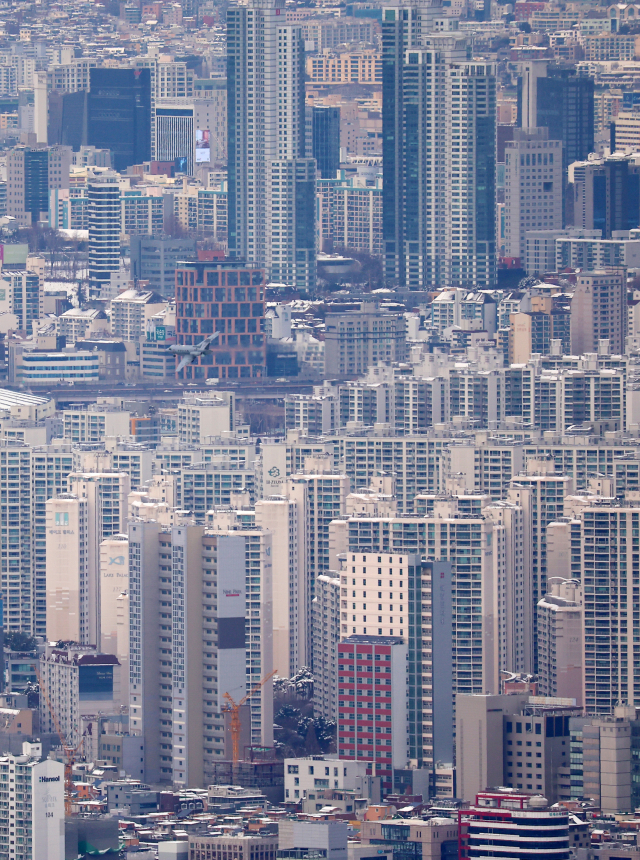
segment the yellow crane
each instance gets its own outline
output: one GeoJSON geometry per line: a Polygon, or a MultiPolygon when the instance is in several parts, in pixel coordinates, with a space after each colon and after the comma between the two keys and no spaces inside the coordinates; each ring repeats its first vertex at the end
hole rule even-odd
{"type": "Polygon", "coordinates": [[[224,697],[229,703],[226,710],[230,711],[231,715],[232,753],[233,764],[235,765],[240,759],[239,747],[240,729],[240,718],[239,709],[277,673],[277,669],[261,679],[237,704],[228,692],[225,692],[224,697]]]}

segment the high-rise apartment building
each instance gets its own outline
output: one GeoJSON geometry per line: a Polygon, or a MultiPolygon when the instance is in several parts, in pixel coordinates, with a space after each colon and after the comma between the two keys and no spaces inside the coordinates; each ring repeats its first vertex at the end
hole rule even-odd
{"type": "Polygon", "coordinates": [[[632,608],[640,586],[640,564],[637,551],[640,508],[632,498],[614,502],[610,499],[594,497],[575,512],[581,522],[580,545],[581,578],[583,594],[584,628],[584,707],[591,713],[611,713],[617,703],[640,704],[640,681],[633,665],[640,657],[640,623],[632,608]]]}
{"type": "MultiPolygon", "coordinates": [[[[305,655],[308,631],[305,612],[306,602],[305,578],[300,576],[301,566],[304,562],[304,543],[299,528],[305,524],[298,515],[298,507],[295,500],[282,496],[270,496],[255,502],[255,521],[257,526],[271,532],[272,538],[273,590],[281,598],[273,602],[273,658],[280,677],[292,677],[298,669],[308,663],[310,658],[305,655]]],[[[329,652],[324,657],[329,658],[329,652]]]]}
{"type": "Polygon", "coordinates": [[[513,478],[507,497],[523,509],[525,516],[525,556],[530,568],[523,593],[526,600],[524,617],[527,621],[531,631],[529,642],[530,651],[526,671],[537,670],[537,604],[547,591],[547,563],[546,530],[549,523],[563,516],[564,508],[564,498],[572,490],[572,482],[568,476],[556,473],[553,462],[541,459],[528,461],[526,472],[513,478]]]}
{"type": "Polygon", "coordinates": [[[526,511],[514,500],[512,508],[490,504],[490,498],[459,493],[442,498],[426,497],[424,511],[414,516],[352,516],[347,521],[348,553],[380,554],[417,553],[430,560],[451,563],[451,591],[453,622],[452,645],[452,686],[455,692],[473,693],[499,689],[500,668],[519,666],[518,671],[526,671],[531,662],[531,602],[528,583],[530,578],[526,511]]]}
{"type": "Polygon", "coordinates": [[[0,760],[0,777],[3,787],[3,803],[0,809],[0,852],[9,860],[34,860],[41,857],[50,860],[64,860],[65,854],[64,763],[43,757],[42,744],[24,742],[21,755],[1,755],[0,760]]]}
{"type": "Polygon", "coordinates": [[[580,354],[598,352],[600,340],[608,340],[610,354],[624,354],[628,326],[626,276],[626,270],[622,268],[592,271],[583,271],[579,273],[571,306],[571,350],[573,354],[580,354]]]}
{"type": "Polygon", "coordinates": [[[161,99],[192,99],[194,94],[194,71],[188,68],[186,62],[174,61],[168,54],[159,56],[146,56],[135,58],[132,63],[134,69],[148,69],[150,77],[150,99],[151,133],[150,142],[152,160],[163,160],[158,158],[156,151],[156,133],[155,110],[157,101],[161,99]]]}
{"type": "Polygon", "coordinates": [[[547,594],[539,601],[537,609],[538,631],[538,669],[539,689],[540,695],[575,699],[578,705],[582,704],[584,687],[583,682],[584,663],[583,648],[583,624],[582,591],[578,580],[550,577],[547,581],[547,594]]]}
{"type": "Polygon", "coordinates": [[[306,158],[306,134],[304,92],[304,44],[300,26],[285,24],[283,0],[250,0],[249,4],[230,8],[227,17],[228,141],[229,213],[229,252],[231,256],[253,261],[266,268],[271,280],[307,289],[315,285],[315,191],[316,169],[314,160],[306,158]]]}
{"type": "Polygon", "coordinates": [[[195,239],[185,238],[174,238],[163,235],[133,235],[130,242],[131,275],[133,279],[145,280],[164,297],[169,297],[175,295],[175,272],[178,262],[196,258],[196,244],[195,239]]]}
{"type": "Polygon", "coordinates": [[[211,350],[181,371],[185,379],[221,379],[258,378],[266,373],[266,345],[263,331],[265,282],[264,272],[253,264],[234,259],[181,263],[176,270],[176,332],[178,344],[194,345],[214,332],[220,333],[211,350]]]}
{"type": "MultiPolygon", "coordinates": [[[[256,529],[205,528],[200,526],[178,525],[165,529],[157,521],[136,522],[129,526],[131,619],[130,684],[131,733],[144,736],[146,780],[153,782],[169,782],[180,785],[204,785],[213,778],[215,762],[225,760],[224,714],[225,692],[238,701],[272,669],[272,631],[271,535],[256,529]]],[[[251,697],[250,722],[242,732],[246,742],[264,745],[272,744],[273,720],[272,688],[268,684],[251,697]]]]}
{"type": "MultiPolygon", "coordinates": [[[[354,738],[347,739],[343,733],[368,731],[349,710],[355,706],[344,697],[353,694],[344,684],[354,683],[344,676],[344,653],[347,642],[361,639],[380,644],[396,641],[406,649],[405,666],[393,669],[396,674],[395,682],[406,689],[406,709],[402,718],[404,724],[402,749],[395,749],[393,767],[405,768],[408,760],[416,761],[418,766],[433,770],[437,761],[451,762],[453,755],[453,686],[452,567],[450,563],[423,562],[420,555],[348,551],[343,559],[340,574],[341,609],[340,614],[340,644],[338,648],[338,688],[339,753],[348,757],[354,753],[344,747],[354,745],[354,738]]],[[[374,683],[382,687],[381,699],[388,698],[394,679],[379,678],[374,682],[361,679],[362,684],[374,683]]],[[[383,749],[380,754],[384,760],[391,751],[383,749]]],[[[373,674],[386,674],[373,667],[373,674]]],[[[358,757],[366,758],[361,746],[358,757]]],[[[376,695],[360,691],[361,696],[376,695]]],[[[384,703],[380,710],[390,710],[384,703]]],[[[384,727],[380,734],[390,734],[384,727]]]]}
{"type": "Polygon", "coordinates": [[[89,295],[97,299],[103,289],[108,288],[111,274],[119,270],[120,262],[120,246],[121,212],[120,190],[117,173],[106,173],[89,180],[87,184],[87,195],[89,202],[89,295]]]}
{"type": "Polygon", "coordinates": [[[315,587],[315,594],[313,606],[313,657],[312,661],[314,668],[314,712],[327,719],[336,720],[338,715],[337,702],[338,664],[340,632],[340,578],[330,573],[317,576],[315,587]]]}
{"type": "Polygon", "coordinates": [[[298,581],[293,596],[297,601],[304,625],[302,630],[298,622],[298,664],[295,669],[311,663],[313,654],[312,631],[313,604],[317,577],[330,569],[330,523],[346,513],[346,497],[350,488],[349,479],[343,473],[333,472],[327,458],[307,458],[303,474],[293,475],[288,483],[287,495],[296,505],[296,529],[298,541],[298,581]]]}
{"type": "MultiPolygon", "coordinates": [[[[99,647],[101,642],[100,563],[100,545],[106,538],[126,532],[127,522],[127,499],[130,489],[130,478],[128,474],[115,472],[95,473],[72,472],[68,478],[70,491],[77,499],[77,504],[71,504],[75,512],[69,516],[85,517],[84,528],[75,535],[67,535],[69,545],[76,543],[79,562],[80,617],[81,641],[99,647]],[[86,505],[80,505],[81,500],[86,501],[86,505]]],[[[56,512],[61,520],[65,519],[64,504],[50,503],[54,524],[56,512]]],[[[55,555],[55,540],[47,546],[55,555]]]]}
{"type": "Polygon", "coordinates": [[[492,287],[496,277],[495,243],[496,81],[492,64],[471,61],[471,41],[455,31],[455,21],[438,21],[439,4],[403,5],[383,9],[383,224],[386,278],[401,286],[416,290],[438,286],[492,287]]]}
{"type": "Polygon", "coordinates": [[[514,130],[514,140],[507,142],[505,149],[505,225],[506,237],[505,256],[524,260],[526,253],[526,234],[528,230],[551,229],[562,229],[563,196],[562,147],[561,141],[548,139],[547,129],[514,130]]]}
{"type": "Polygon", "coordinates": [[[73,468],[73,457],[70,445],[60,443],[33,447],[4,440],[0,444],[0,518],[5,525],[0,536],[1,557],[0,561],[1,583],[4,612],[4,629],[10,631],[22,630],[33,635],[45,635],[47,618],[46,573],[46,503],[48,499],[68,491],[68,476],[73,468]]]}
{"type": "Polygon", "coordinates": [[[363,303],[359,310],[342,313],[328,313],[326,319],[325,375],[330,377],[351,375],[364,373],[370,365],[374,365],[381,361],[403,361],[406,356],[406,322],[403,315],[378,309],[371,303],[363,303]]]}
{"type": "Polygon", "coordinates": [[[88,500],[62,493],[59,497],[50,499],[46,502],[47,516],[46,555],[47,559],[46,588],[47,637],[49,641],[69,641],[88,644],[88,611],[87,600],[89,588],[88,575],[88,537],[87,530],[88,516],[87,512],[88,500]]]}
{"type": "Polygon", "coordinates": [[[394,770],[406,767],[408,760],[407,714],[408,681],[407,674],[408,650],[403,638],[387,636],[351,635],[338,644],[339,678],[338,701],[338,746],[340,758],[373,761],[376,775],[381,777],[383,794],[392,793],[394,770]]]}

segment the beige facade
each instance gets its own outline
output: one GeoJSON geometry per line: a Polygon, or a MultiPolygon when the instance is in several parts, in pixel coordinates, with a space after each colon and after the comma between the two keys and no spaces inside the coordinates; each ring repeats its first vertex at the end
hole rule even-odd
{"type": "Polygon", "coordinates": [[[88,585],[87,526],[88,522],[87,501],[72,495],[66,494],[48,500],[46,504],[46,602],[47,610],[46,633],[49,641],[87,642],[87,622],[85,601],[81,597],[88,585]]]}
{"type": "Polygon", "coordinates": [[[357,83],[382,83],[382,57],[379,51],[372,49],[360,51],[349,51],[333,53],[326,49],[323,53],[306,57],[306,72],[311,81],[318,83],[350,84],[357,83]]]}
{"type": "Polygon", "coordinates": [[[299,585],[301,557],[300,552],[304,545],[301,541],[305,534],[299,532],[295,501],[284,497],[271,497],[258,501],[255,506],[256,525],[272,534],[273,593],[281,597],[273,603],[273,661],[280,677],[290,678],[304,663],[301,659],[300,636],[305,627],[299,585]]]}
{"type": "Polygon", "coordinates": [[[539,690],[542,695],[575,699],[578,706],[583,704],[583,627],[582,590],[579,581],[557,577],[547,578],[547,594],[539,601],[537,610],[538,622],[538,664],[539,690]]]}
{"type": "MultiPolygon", "coordinates": [[[[410,818],[402,820],[402,826],[409,829],[409,836],[405,838],[407,843],[420,843],[420,856],[425,860],[439,860],[444,853],[443,848],[443,841],[458,841],[458,822],[452,818],[444,817],[434,817],[429,820],[415,819],[410,818]]],[[[361,828],[363,845],[375,846],[378,850],[384,847],[383,834],[388,822],[382,821],[363,821],[361,828]]]]}
{"type": "Polygon", "coordinates": [[[472,799],[480,792],[491,786],[498,786],[504,784],[503,731],[503,714],[517,714],[527,702],[527,695],[476,695],[456,695],[457,794],[460,798],[472,799]]]}
{"type": "Polygon", "coordinates": [[[113,535],[100,543],[99,575],[100,637],[99,649],[102,653],[115,655],[121,665],[114,670],[114,698],[124,705],[129,705],[129,599],[128,595],[129,583],[128,569],[129,565],[128,537],[124,535],[113,535]]]}
{"type": "Polygon", "coordinates": [[[576,355],[598,352],[600,340],[604,339],[609,341],[610,354],[624,354],[628,324],[626,270],[614,268],[580,272],[571,305],[571,354],[576,355]]]}

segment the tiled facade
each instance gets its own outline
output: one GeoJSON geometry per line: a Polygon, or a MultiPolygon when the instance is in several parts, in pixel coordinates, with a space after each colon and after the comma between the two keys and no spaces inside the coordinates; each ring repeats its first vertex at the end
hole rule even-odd
{"type": "Polygon", "coordinates": [[[183,379],[217,378],[221,379],[256,378],[266,374],[266,352],[264,328],[265,301],[264,271],[237,260],[180,263],[176,270],[176,331],[178,344],[197,344],[213,332],[220,332],[220,336],[209,353],[202,356],[181,372],[183,379]]]}

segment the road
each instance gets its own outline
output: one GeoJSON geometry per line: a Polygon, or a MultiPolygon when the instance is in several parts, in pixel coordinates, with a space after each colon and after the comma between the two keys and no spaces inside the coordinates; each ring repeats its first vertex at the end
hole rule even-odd
{"type": "MultiPolygon", "coordinates": [[[[293,379],[285,383],[270,378],[258,380],[234,381],[224,381],[214,386],[202,384],[165,381],[157,384],[147,381],[139,383],[113,384],[106,381],[99,382],[97,386],[79,383],[74,385],[61,385],[46,389],[37,387],[29,388],[30,394],[54,397],[59,409],[61,404],[72,404],[94,402],[100,397],[115,396],[130,399],[165,401],[177,400],[187,393],[197,393],[215,394],[216,389],[234,392],[238,399],[258,399],[273,400],[283,398],[286,394],[297,393],[312,393],[313,387],[318,381],[293,379]]],[[[13,390],[26,390],[15,386],[5,385],[13,390]]]]}

